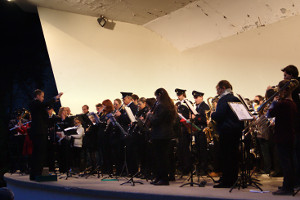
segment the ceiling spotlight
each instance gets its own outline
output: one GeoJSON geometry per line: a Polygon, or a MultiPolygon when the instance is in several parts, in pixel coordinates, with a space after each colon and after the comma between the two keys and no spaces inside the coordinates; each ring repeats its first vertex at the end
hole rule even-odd
{"type": "Polygon", "coordinates": [[[107,21],[107,20],[104,16],[100,16],[97,20],[100,26],[103,27],[104,27],[107,21]]]}

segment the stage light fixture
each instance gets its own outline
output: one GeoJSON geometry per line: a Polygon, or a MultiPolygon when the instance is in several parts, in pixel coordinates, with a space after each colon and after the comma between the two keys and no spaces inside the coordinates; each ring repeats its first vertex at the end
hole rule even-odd
{"type": "Polygon", "coordinates": [[[104,27],[107,21],[107,20],[104,16],[100,16],[97,20],[100,26],[103,27],[104,27]]]}

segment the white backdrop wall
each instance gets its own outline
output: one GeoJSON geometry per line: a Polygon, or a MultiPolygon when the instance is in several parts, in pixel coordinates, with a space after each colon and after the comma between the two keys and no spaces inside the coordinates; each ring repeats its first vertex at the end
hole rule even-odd
{"type": "Polygon", "coordinates": [[[201,46],[181,52],[176,49],[168,42],[155,33],[141,26],[117,22],[114,30],[105,29],[99,26],[95,17],[91,17],[43,8],[38,8],[48,50],[57,85],[59,91],[66,92],[62,99],[62,105],[70,107],[73,113],[81,113],[81,105],[88,104],[93,112],[95,104],[108,98],[112,100],[121,97],[120,91],[132,92],[145,97],[152,97],[155,90],[160,87],[165,87],[172,98],[177,98],[174,91],[177,87],[187,89],[189,99],[192,99],[191,90],[197,90],[205,93],[205,98],[216,95],[215,86],[220,79],[228,79],[232,84],[235,92],[239,93],[246,97],[252,98],[257,94],[264,94],[265,88],[269,85],[275,85],[283,78],[280,69],[289,64],[294,64],[300,66],[300,17],[293,17],[271,25],[220,40],[201,46]]]}

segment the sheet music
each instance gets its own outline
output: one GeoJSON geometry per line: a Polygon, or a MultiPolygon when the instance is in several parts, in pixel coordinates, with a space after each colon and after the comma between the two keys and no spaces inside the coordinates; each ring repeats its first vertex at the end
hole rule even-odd
{"type": "Polygon", "coordinates": [[[193,113],[195,115],[199,114],[198,113],[194,107],[190,102],[189,100],[185,99],[184,100],[184,101],[193,113]]]}
{"type": "Polygon", "coordinates": [[[252,120],[253,118],[250,114],[245,106],[240,102],[228,102],[228,103],[232,110],[236,115],[240,121],[248,120],[252,120]]]}
{"type": "Polygon", "coordinates": [[[59,131],[61,132],[56,132],[56,133],[60,139],[59,138],[58,142],[62,142],[60,141],[65,138],[65,135],[63,131],[59,131]]]}
{"type": "Polygon", "coordinates": [[[76,126],[72,127],[70,127],[63,130],[66,131],[73,130],[79,128],[76,126]]]}
{"type": "Polygon", "coordinates": [[[132,112],[130,108],[131,107],[127,107],[126,105],[125,110],[131,122],[137,122],[137,121],[132,112]]]}

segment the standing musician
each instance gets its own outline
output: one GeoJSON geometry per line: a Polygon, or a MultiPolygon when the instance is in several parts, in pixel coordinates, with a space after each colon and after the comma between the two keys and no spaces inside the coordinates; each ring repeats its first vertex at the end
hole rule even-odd
{"type": "MultiPolygon", "coordinates": [[[[180,125],[180,129],[181,131],[178,136],[178,150],[177,148],[178,162],[179,168],[183,175],[187,174],[191,171],[192,163],[190,147],[190,134],[188,130],[185,126],[185,125],[181,123],[180,125]]],[[[186,90],[176,88],[175,91],[179,101],[176,105],[177,105],[177,112],[183,116],[184,118],[189,119],[190,117],[190,113],[189,109],[185,103],[184,101],[186,98],[186,90]]]]}
{"type": "Polygon", "coordinates": [[[299,84],[298,80],[294,80],[297,82],[289,82],[289,80],[284,80],[279,82],[279,101],[273,101],[269,109],[268,114],[269,117],[275,117],[275,132],[274,136],[275,142],[278,152],[278,154],[284,177],[282,187],[278,190],[272,193],[275,195],[293,195],[294,191],[294,179],[293,152],[293,148],[295,129],[295,125],[294,121],[296,118],[297,107],[295,103],[292,98],[292,92],[299,84]],[[289,85],[286,87],[287,83],[289,85]]]}
{"type": "MultiPolygon", "coordinates": [[[[9,128],[11,132],[9,139],[9,152],[11,156],[10,168],[10,172],[12,173],[19,169],[22,172],[24,172],[25,168],[22,155],[23,147],[27,131],[25,133],[24,131],[23,124],[27,123],[27,120],[23,117],[25,113],[25,111],[18,110],[17,112],[16,110],[16,117],[15,119],[11,119],[9,123],[9,128]]],[[[27,126],[27,125],[28,124],[24,125],[27,126]]]]}
{"type": "Polygon", "coordinates": [[[97,113],[96,113],[100,119],[103,111],[103,105],[101,103],[97,103],[99,104],[96,104],[96,107],[97,113]]]}
{"type": "MultiPolygon", "coordinates": [[[[300,85],[298,85],[298,87],[294,89],[294,90],[292,93],[292,98],[295,103],[296,103],[297,107],[297,113],[295,123],[296,127],[295,128],[295,162],[296,160],[295,167],[295,177],[296,175],[295,185],[296,187],[300,187],[300,85]]],[[[292,65],[289,65],[287,66],[281,70],[284,74],[284,79],[287,80],[295,79],[299,81],[297,82],[300,82],[300,77],[298,77],[299,73],[299,72],[296,66],[292,65]]]]}
{"type": "Polygon", "coordinates": [[[106,173],[110,175],[113,174],[113,165],[115,165],[116,169],[116,173],[117,175],[121,173],[122,167],[123,161],[122,163],[123,155],[123,144],[121,139],[120,138],[120,132],[117,127],[114,127],[112,122],[111,121],[111,117],[113,117],[113,112],[114,108],[112,102],[108,99],[107,99],[102,102],[103,108],[103,113],[101,117],[101,122],[99,126],[98,137],[98,144],[99,148],[98,149],[100,167],[102,164],[102,172],[106,173]]]}
{"type": "MultiPolygon", "coordinates": [[[[199,114],[195,116],[193,113],[192,117],[194,120],[195,125],[196,125],[203,130],[207,125],[206,114],[206,112],[210,110],[209,106],[203,101],[203,99],[204,93],[200,92],[194,90],[192,93],[193,96],[196,104],[196,110],[199,114]]],[[[207,172],[207,163],[208,159],[207,144],[207,139],[205,134],[203,131],[199,131],[195,134],[195,138],[196,148],[197,152],[196,152],[198,160],[198,164],[201,170],[205,173],[207,172]]]]}
{"type": "MultiPolygon", "coordinates": [[[[60,173],[66,173],[70,168],[71,162],[70,158],[71,152],[70,145],[70,141],[69,141],[64,138],[58,140],[58,159],[59,169],[60,173]]],[[[61,138],[61,132],[65,131],[63,130],[65,129],[73,126],[74,124],[73,118],[68,116],[68,110],[64,107],[59,108],[58,117],[56,121],[56,129],[55,129],[57,137],[60,138],[61,138]]]]}
{"type": "Polygon", "coordinates": [[[30,180],[34,180],[36,176],[40,176],[42,173],[43,166],[45,161],[45,157],[47,150],[47,143],[48,121],[49,119],[48,114],[46,108],[49,105],[53,104],[60,99],[60,98],[63,94],[64,93],[59,93],[56,97],[52,98],[49,102],[44,102],[44,92],[38,89],[34,91],[34,99],[29,106],[32,118],[31,129],[31,135],[30,135],[33,143],[32,162],[31,170],[30,175],[30,180]]]}
{"type": "Polygon", "coordinates": [[[217,93],[220,97],[217,106],[216,111],[211,114],[211,119],[217,123],[217,130],[219,134],[221,159],[221,166],[222,176],[218,185],[214,185],[214,188],[230,188],[236,181],[238,177],[238,163],[239,141],[243,128],[243,122],[240,121],[231,109],[228,104],[228,102],[240,102],[238,98],[233,95],[232,90],[232,85],[226,80],[221,80],[216,87],[217,93]]]}
{"type": "Polygon", "coordinates": [[[146,118],[146,114],[148,113],[149,109],[146,105],[146,98],[142,97],[138,99],[138,111],[136,115],[137,123],[132,130],[133,140],[134,138],[135,150],[136,154],[138,163],[140,166],[140,177],[145,177],[146,171],[146,145],[147,147],[146,132],[147,130],[145,126],[144,127],[144,122],[146,118]]]}
{"type": "Polygon", "coordinates": [[[151,128],[151,139],[153,144],[155,169],[154,172],[155,176],[155,180],[150,183],[158,186],[161,185],[169,185],[168,170],[169,163],[168,154],[170,142],[174,134],[174,125],[176,117],[176,110],[173,102],[170,98],[167,92],[164,88],[160,88],[155,91],[155,95],[158,103],[155,108],[150,118],[151,128]]]}
{"type": "MultiPolygon", "coordinates": [[[[126,149],[126,154],[128,169],[130,174],[133,175],[138,171],[137,160],[136,152],[134,152],[134,145],[135,147],[134,141],[132,137],[128,137],[125,141],[126,149]]],[[[114,115],[118,117],[117,120],[125,131],[128,131],[129,127],[130,127],[131,121],[127,114],[126,110],[122,109],[121,111],[117,111],[114,115]]],[[[123,102],[125,106],[130,108],[134,116],[135,115],[136,115],[138,108],[133,102],[132,95],[132,93],[126,92],[121,92],[123,98],[123,102]]]]}
{"type": "Polygon", "coordinates": [[[88,126],[92,125],[92,124],[88,117],[89,115],[89,106],[87,105],[83,105],[82,108],[82,113],[81,115],[77,115],[77,118],[78,116],[80,121],[81,119],[82,125],[84,128],[85,130],[88,126]]]}
{"type": "Polygon", "coordinates": [[[52,106],[48,106],[47,109],[48,114],[49,118],[48,123],[48,133],[47,156],[47,162],[49,167],[49,171],[54,172],[55,170],[55,155],[57,152],[57,139],[55,129],[56,131],[56,122],[58,121],[59,117],[56,115],[52,106]]]}
{"type": "Polygon", "coordinates": [[[122,103],[121,99],[117,98],[118,99],[115,99],[113,104],[114,108],[115,113],[118,109],[119,111],[122,105],[122,103]]]}

